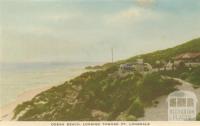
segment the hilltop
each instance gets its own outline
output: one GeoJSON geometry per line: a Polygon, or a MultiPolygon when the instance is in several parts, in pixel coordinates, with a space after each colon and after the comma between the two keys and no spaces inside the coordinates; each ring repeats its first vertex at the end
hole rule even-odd
{"type": "Polygon", "coordinates": [[[116,65],[118,65],[124,63],[135,62],[138,58],[142,58],[143,59],[147,62],[155,66],[155,61],[160,60],[164,60],[168,61],[172,59],[174,57],[180,54],[188,52],[200,52],[200,38],[197,38],[190,41],[186,42],[183,44],[179,45],[175,47],[162,50],[161,50],[146,54],[138,55],[125,60],[118,61],[113,64],[114,63],[107,63],[101,66],[90,66],[86,68],[90,69],[94,69],[107,68],[115,64],[116,65]]]}
{"type": "Polygon", "coordinates": [[[144,59],[147,62],[152,63],[150,64],[155,65],[155,61],[160,60],[164,60],[168,61],[172,59],[174,57],[180,54],[190,52],[200,52],[200,38],[196,38],[198,39],[195,39],[185,43],[186,44],[179,45],[175,47],[163,50],[157,51],[156,51],[152,53],[141,55],[134,57],[131,58],[127,60],[124,61],[126,62],[130,62],[136,60],[136,58],[140,57],[144,59]]]}
{"type": "Polygon", "coordinates": [[[137,71],[132,74],[128,74],[125,76],[121,76],[119,73],[120,65],[130,63],[134,63],[138,58],[142,58],[146,62],[152,65],[154,69],[156,66],[156,61],[164,61],[168,62],[178,55],[183,53],[192,52],[200,52],[200,38],[198,38],[181,45],[171,48],[147,54],[136,56],[123,61],[119,61],[115,63],[109,63],[102,66],[98,66],[99,70],[95,71],[87,72],[61,85],[52,88],[37,95],[30,101],[25,102],[17,106],[15,110],[15,114],[13,118],[18,120],[45,121],[51,120],[52,121],[60,121],[79,120],[77,121],[86,120],[84,121],[91,120],[136,120],[139,118],[144,116],[144,108],[157,104],[154,100],[159,97],[168,94],[173,91],[177,90],[176,86],[180,84],[177,80],[171,79],[165,76],[178,77],[191,82],[194,82],[195,85],[199,85],[200,81],[198,77],[200,71],[200,67],[193,69],[189,69],[185,66],[177,67],[176,70],[163,71],[159,71],[150,72],[147,74],[143,74],[137,71]]]}

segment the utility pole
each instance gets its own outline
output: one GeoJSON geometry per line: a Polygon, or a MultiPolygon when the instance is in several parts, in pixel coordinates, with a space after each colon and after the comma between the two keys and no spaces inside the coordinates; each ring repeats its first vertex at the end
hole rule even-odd
{"type": "Polygon", "coordinates": [[[114,55],[113,48],[111,48],[112,61],[113,64],[114,61],[114,55]]]}

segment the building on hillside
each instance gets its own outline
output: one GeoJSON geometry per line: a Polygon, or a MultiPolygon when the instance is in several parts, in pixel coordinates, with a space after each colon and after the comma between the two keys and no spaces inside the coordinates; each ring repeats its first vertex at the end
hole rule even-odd
{"type": "Polygon", "coordinates": [[[189,62],[200,62],[200,52],[191,52],[189,53],[184,53],[179,55],[174,58],[175,60],[179,60],[189,62]]]}
{"type": "Polygon", "coordinates": [[[192,52],[188,53],[184,53],[177,56],[173,58],[174,60],[174,65],[176,66],[180,66],[178,65],[183,64],[188,67],[195,67],[200,66],[200,52],[192,52]]]}
{"type": "Polygon", "coordinates": [[[134,74],[136,72],[144,74],[147,73],[152,72],[153,68],[152,67],[149,63],[145,63],[144,64],[143,59],[138,59],[137,61],[131,64],[132,63],[122,64],[121,63],[119,70],[120,74],[126,75],[129,74],[134,74]]]}
{"type": "Polygon", "coordinates": [[[132,64],[128,63],[124,64],[121,64],[119,68],[118,75],[119,73],[119,76],[123,77],[124,76],[131,75],[129,74],[134,74],[134,69],[132,64]]]}
{"type": "Polygon", "coordinates": [[[148,71],[146,72],[150,71],[149,72],[153,70],[153,69],[152,65],[148,63],[144,63],[144,70],[145,72],[148,71]]]}
{"type": "Polygon", "coordinates": [[[152,72],[153,68],[151,64],[147,63],[144,62],[143,59],[139,59],[134,63],[133,67],[134,65],[134,70],[140,73],[147,73],[152,72]]]}
{"type": "Polygon", "coordinates": [[[175,66],[179,66],[181,63],[185,63],[183,61],[179,60],[175,60],[174,63],[175,66]]]}
{"type": "Polygon", "coordinates": [[[125,63],[127,64],[121,64],[120,67],[121,72],[132,72],[133,70],[133,65],[129,63],[125,63]]]}
{"type": "MultiPolygon", "coordinates": [[[[170,65],[168,64],[169,63],[164,60],[158,60],[156,61],[155,62],[155,66],[154,71],[156,72],[160,71],[164,71],[167,65],[170,65]]],[[[168,67],[169,67],[170,66],[168,66],[168,67]]]]}
{"type": "Polygon", "coordinates": [[[135,62],[133,66],[135,71],[142,73],[144,72],[144,68],[145,66],[143,60],[144,59],[137,59],[137,61],[135,62]]]}
{"type": "Polygon", "coordinates": [[[170,60],[165,66],[165,70],[169,71],[167,70],[173,70],[174,69],[174,65],[170,60]]]}

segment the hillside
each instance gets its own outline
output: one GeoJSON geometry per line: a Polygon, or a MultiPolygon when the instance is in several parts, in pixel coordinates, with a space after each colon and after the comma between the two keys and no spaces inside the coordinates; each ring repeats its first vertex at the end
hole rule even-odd
{"type": "Polygon", "coordinates": [[[185,44],[180,45],[173,48],[169,48],[169,49],[162,50],[147,54],[141,55],[134,57],[131,58],[127,60],[124,61],[126,62],[130,62],[135,61],[138,57],[142,58],[147,62],[148,62],[153,65],[155,65],[155,61],[159,60],[163,60],[167,61],[172,59],[174,57],[180,54],[188,52],[200,52],[200,38],[196,38],[198,39],[195,39],[185,43],[185,44]]]}
{"type": "Polygon", "coordinates": [[[176,89],[176,87],[179,83],[175,80],[164,77],[172,75],[173,77],[177,77],[181,76],[188,80],[195,82],[197,86],[199,83],[198,74],[199,76],[200,69],[193,69],[190,71],[184,68],[178,69],[175,71],[169,71],[155,72],[147,74],[142,74],[138,72],[124,76],[121,76],[118,71],[120,63],[128,63],[136,61],[137,58],[143,58],[145,62],[151,63],[155,67],[155,60],[169,60],[179,54],[187,52],[195,52],[200,51],[200,37],[199,39],[195,39],[177,47],[155,52],[134,57],[127,60],[121,61],[111,64],[110,63],[103,66],[104,69],[91,72],[87,72],[59,86],[50,89],[39,94],[30,101],[25,102],[17,106],[15,110],[15,114],[13,119],[31,121],[37,120],[38,121],[46,121],[50,120],[54,121],[85,120],[85,121],[90,120],[136,120],[144,115],[144,108],[156,104],[154,100],[160,96],[168,94],[176,89]],[[185,76],[181,75],[183,70],[185,76]]]}
{"type": "MultiPolygon", "coordinates": [[[[200,38],[195,38],[197,39],[194,39],[185,43],[172,48],[164,49],[166,50],[161,50],[146,54],[138,55],[130,58],[126,60],[122,60],[114,63],[116,65],[118,65],[124,63],[134,62],[139,58],[145,59],[143,60],[153,65],[154,67],[155,65],[155,61],[160,60],[164,60],[169,61],[169,60],[177,55],[188,52],[200,52],[200,38]]],[[[89,66],[88,69],[92,69],[107,68],[113,65],[113,63],[107,63],[101,66],[95,66],[93,67],[89,66]]]]}

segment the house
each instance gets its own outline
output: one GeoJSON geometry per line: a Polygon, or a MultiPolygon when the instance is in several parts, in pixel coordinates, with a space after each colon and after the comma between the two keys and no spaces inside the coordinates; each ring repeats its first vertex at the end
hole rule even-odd
{"type": "Polygon", "coordinates": [[[175,66],[179,66],[181,63],[188,67],[195,67],[200,66],[200,52],[191,52],[189,53],[184,53],[177,56],[173,58],[174,60],[174,64],[175,66]]]}
{"type": "Polygon", "coordinates": [[[174,69],[174,65],[170,60],[165,66],[165,70],[169,71],[167,70],[173,70],[174,69]]]}
{"type": "Polygon", "coordinates": [[[125,63],[127,64],[121,64],[120,66],[120,70],[123,72],[132,72],[133,70],[133,65],[129,63],[125,63]]]}
{"type": "Polygon", "coordinates": [[[144,64],[143,59],[137,59],[137,61],[135,63],[131,64],[132,63],[122,64],[121,63],[120,68],[119,70],[120,74],[127,74],[125,75],[130,74],[135,74],[133,73],[138,72],[143,74],[147,73],[152,72],[153,68],[152,67],[149,63],[145,63],[144,64]]]}
{"type": "Polygon", "coordinates": [[[134,64],[133,66],[135,71],[142,73],[144,72],[144,64],[143,59],[137,59],[137,60],[134,64]]]}
{"type": "Polygon", "coordinates": [[[152,68],[151,64],[147,63],[144,63],[144,71],[152,71],[153,70],[153,66],[152,68]]]}
{"type": "Polygon", "coordinates": [[[191,67],[196,67],[200,66],[200,62],[196,63],[194,62],[190,62],[192,63],[185,63],[186,67],[188,67],[193,68],[191,67]]]}
{"type": "Polygon", "coordinates": [[[176,67],[180,65],[181,63],[185,63],[183,61],[179,60],[175,60],[174,62],[174,66],[176,66],[176,67]]]}
{"type": "Polygon", "coordinates": [[[133,69],[133,65],[129,63],[125,63],[127,64],[121,64],[118,72],[119,76],[123,77],[124,76],[131,75],[129,74],[134,74],[133,69]]]}
{"type": "Polygon", "coordinates": [[[195,62],[200,62],[200,52],[191,52],[189,53],[184,53],[179,55],[174,58],[176,60],[188,61],[192,62],[190,61],[195,62]]]}
{"type": "Polygon", "coordinates": [[[147,73],[152,72],[153,68],[151,65],[152,64],[146,63],[142,60],[144,59],[137,59],[136,63],[134,63],[133,67],[134,65],[134,70],[140,73],[147,73]]]}
{"type": "Polygon", "coordinates": [[[164,60],[158,60],[155,62],[156,66],[155,67],[157,68],[154,68],[154,72],[162,71],[165,70],[165,66],[166,67],[168,63],[164,60]]]}

